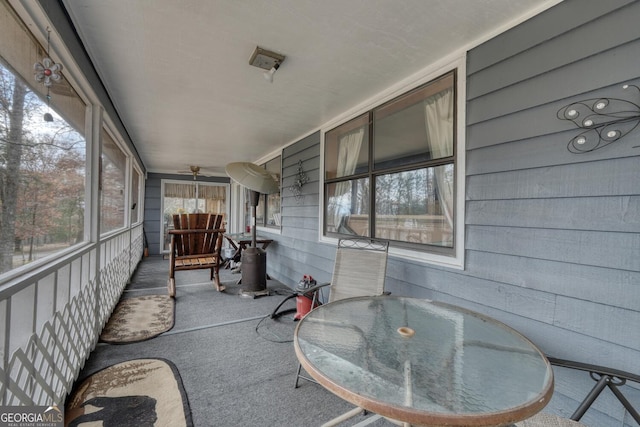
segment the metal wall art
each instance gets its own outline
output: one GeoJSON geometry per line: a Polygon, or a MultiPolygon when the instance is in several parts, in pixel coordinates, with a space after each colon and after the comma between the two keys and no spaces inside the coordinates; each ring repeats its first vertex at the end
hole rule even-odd
{"type": "MultiPolygon", "coordinates": [[[[620,139],[635,129],[640,123],[640,106],[638,102],[615,98],[596,98],[572,103],[558,110],[557,115],[558,119],[572,121],[576,126],[585,130],[570,141],[567,148],[571,153],[582,154],[597,150],[606,146],[620,139]]],[[[640,90],[638,86],[625,84],[622,89],[629,90],[636,90],[640,96],[640,90]]]]}
{"type": "Polygon", "coordinates": [[[298,165],[297,173],[294,181],[289,187],[289,189],[293,194],[297,202],[303,197],[301,192],[303,185],[309,181],[309,179],[303,169],[303,165],[301,160],[299,160],[298,165]]]}

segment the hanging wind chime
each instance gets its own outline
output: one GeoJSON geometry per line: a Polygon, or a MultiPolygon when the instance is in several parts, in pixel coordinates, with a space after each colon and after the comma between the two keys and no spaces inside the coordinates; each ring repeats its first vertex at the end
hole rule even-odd
{"type": "Polygon", "coordinates": [[[35,74],[34,74],[36,82],[42,82],[47,88],[47,92],[46,96],[47,100],[47,111],[44,115],[44,122],[53,122],[53,117],[49,111],[50,109],[50,88],[53,82],[58,82],[62,80],[61,71],[64,66],[60,63],[55,63],[50,57],[50,29],[47,27],[47,56],[41,60],[43,62],[36,62],[34,65],[35,74]]]}

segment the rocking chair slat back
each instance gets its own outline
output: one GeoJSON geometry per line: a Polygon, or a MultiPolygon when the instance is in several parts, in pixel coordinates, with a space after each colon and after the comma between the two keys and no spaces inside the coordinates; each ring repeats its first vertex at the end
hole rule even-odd
{"type": "MultiPolygon", "coordinates": [[[[177,256],[184,256],[214,253],[218,237],[217,233],[207,233],[199,232],[197,233],[181,233],[175,235],[176,253],[177,256]]],[[[215,230],[221,228],[223,216],[212,214],[181,214],[173,216],[174,224],[174,230],[215,230]]]]}
{"type": "Polygon", "coordinates": [[[223,223],[223,215],[198,213],[196,214],[181,214],[173,216],[174,229],[169,231],[171,237],[170,260],[170,274],[168,285],[170,296],[175,296],[175,271],[198,269],[210,269],[213,282],[219,291],[225,288],[219,283],[219,269],[221,262],[221,248],[224,234],[223,223]]]}

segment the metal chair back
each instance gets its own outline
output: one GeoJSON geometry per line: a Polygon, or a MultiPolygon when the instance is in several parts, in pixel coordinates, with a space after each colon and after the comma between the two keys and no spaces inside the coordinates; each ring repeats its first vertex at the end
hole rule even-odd
{"type": "Polygon", "coordinates": [[[380,295],[384,293],[384,289],[389,245],[388,241],[365,238],[346,238],[339,240],[329,294],[329,302],[351,297],[362,296],[380,295]]]}

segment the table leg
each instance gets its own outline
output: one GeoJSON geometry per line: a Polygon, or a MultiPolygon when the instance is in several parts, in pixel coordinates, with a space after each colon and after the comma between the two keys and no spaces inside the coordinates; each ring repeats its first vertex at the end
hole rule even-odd
{"type": "Polygon", "coordinates": [[[411,364],[410,360],[405,360],[404,366],[405,386],[405,405],[409,407],[413,406],[412,388],[411,373],[411,364]]]}
{"type": "Polygon", "coordinates": [[[364,409],[360,408],[361,407],[357,407],[329,421],[321,426],[322,427],[332,427],[337,425],[355,416],[364,412],[364,409]]]}

